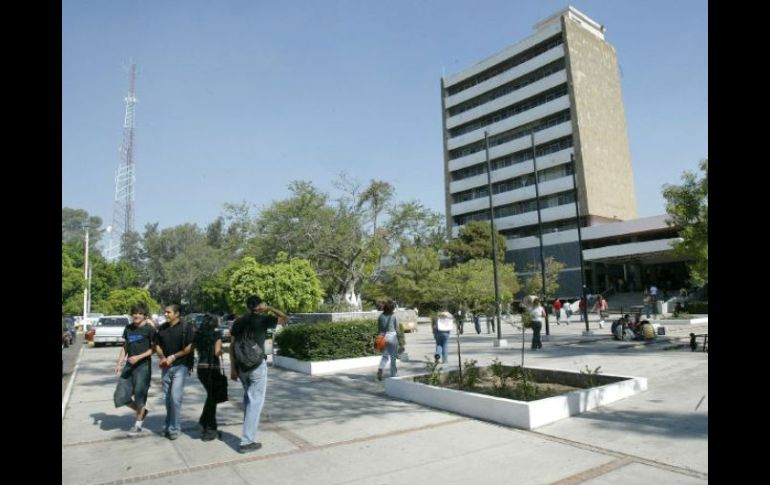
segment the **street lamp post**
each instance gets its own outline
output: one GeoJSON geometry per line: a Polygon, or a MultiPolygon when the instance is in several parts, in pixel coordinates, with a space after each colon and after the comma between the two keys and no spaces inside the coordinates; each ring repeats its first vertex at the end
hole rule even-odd
{"type": "Polygon", "coordinates": [[[86,280],[86,285],[84,289],[83,304],[83,318],[84,326],[89,311],[90,297],[90,282],[89,259],[89,231],[90,227],[87,223],[82,226],[86,230],[85,237],[85,247],[84,270],[84,277],[86,280]]]}
{"type": "Polygon", "coordinates": [[[585,302],[584,307],[582,312],[586,328],[584,334],[591,334],[589,327],[586,292],[585,275],[582,245],[582,238],[578,203],[579,205],[578,189],[576,181],[576,166],[573,153],[570,158],[572,169],[573,185],[575,196],[576,221],[578,238],[578,248],[580,267],[581,283],[583,303],[585,302]]]}
{"type": "MultiPolygon", "coordinates": [[[[536,200],[536,204],[538,223],[539,248],[541,267],[541,292],[542,302],[544,309],[547,304],[546,299],[546,273],[543,246],[543,240],[540,202],[539,193],[538,172],[537,168],[535,142],[534,139],[534,128],[530,132],[535,180],[536,200]]],[[[545,315],[545,330],[546,336],[550,335],[548,312],[546,310],[545,315]]]]}
{"type": "Polygon", "coordinates": [[[503,341],[501,335],[501,327],[500,304],[499,291],[498,274],[496,257],[497,255],[497,234],[495,229],[493,203],[492,198],[491,171],[491,164],[489,156],[488,133],[486,130],[484,133],[487,169],[487,179],[490,217],[492,246],[492,255],[494,279],[495,297],[495,315],[497,327],[497,339],[496,346],[503,347],[508,343],[503,341]]]}

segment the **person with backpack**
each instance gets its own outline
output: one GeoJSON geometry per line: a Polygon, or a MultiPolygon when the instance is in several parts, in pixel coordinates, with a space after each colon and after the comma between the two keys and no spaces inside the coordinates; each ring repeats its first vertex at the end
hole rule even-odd
{"type": "Polygon", "coordinates": [[[124,342],[115,366],[115,373],[120,376],[113,398],[115,407],[128,406],[136,413],[136,419],[135,426],[131,429],[131,433],[141,433],[143,429],[143,422],[148,412],[145,406],[151,379],[151,355],[156,336],[156,330],[149,323],[147,306],[142,302],[132,305],[130,310],[132,323],[126,326],[123,333],[124,342]]]}
{"type": "Polygon", "coordinates": [[[231,332],[230,356],[231,360],[231,380],[240,380],[244,389],[244,419],[242,435],[239,450],[242,454],[260,449],[263,445],[256,440],[260,417],[266,395],[267,379],[267,365],[263,364],[266,357],[263,350],[267,330],[286,323],[290,318],[283,312],[265,304],[259,296],[253,295],[246,299],[247,313],[234,322],[231,332]],[[268,315],[267,310],[277,316],[268,315]]]}
{"type": "Polygon", "coordinates": [[[176,304],[171,304],[165,308],[164,314],[167,321],[160,326],[157,333],[155,349],[160,358],[160,365],[162,369],[162,387],[165,398],[166,414],[164,429],[164,436],[170,440],[176,440],[181,432],[181,407],[185,382],[194,364],[193,346],[194,334],[194,329],[192,324],[180,320],[180,307],[176,304]]]}

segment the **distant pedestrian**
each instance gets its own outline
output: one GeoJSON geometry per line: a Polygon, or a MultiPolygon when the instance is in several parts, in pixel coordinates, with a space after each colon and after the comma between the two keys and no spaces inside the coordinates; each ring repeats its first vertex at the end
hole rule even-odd
{"type": "Polygon", "coordinates": [[[148,412],[145,406],[151,379],[151,357],[156,336],[155,328],[149,323],[147,306],[143,303],[137,303],[131,307],[131,323],[124,328],[123,335],[124,342],[115,366],[115,374],[119,374],[120,376],[114,395],[114,404],[116,408],[126,405],[136,413],[136,422],[131,432],[138,433],[143,432],[143,423],[148,412]]]}
{"type": "Polygon", "coordinates": [[[476,330],[477,334],[480,334],[481,332],[480,322],[480,318],[478,314],[476,313],[474,313],[473,318],[475,330],[476,330]]]}
{"type": "Polygon", "coordinates": [[[643,296],[643,300],[644,312],[648,320],[650,318],[651,310],[653,303],[653,299],[649,288],[645,288],[643,296]]]}
{"type": "Polygon", "coordinates": [[[539,298],[535,298],[530,312],[531,321],[531,325],[533,332],[533,336],[531,346],[532,350],[542,349],[540,333],[542,328],[545,316],[545,311],[542,306],[539,298]]]}
{"type": "Polygon", "coordinates": [[[244,390],[244,420],[239,452],[244,453],[257,450],[262,447],[261,443],[256,441],[260,418],[266,394],[267,380],[267,365],[263,362],[255,366],[249,366],[237,361],[234,348],[241,342],[245,342],[256,345],[264,356],[264,344],[267,330],[286,323],[290,319],[284,312],[264,303],[260,297],[253,295],[246,300],[248,312],[234,322],[231,332],[230,354],[231,358],[231,380],[240,380],[244,390]],[[268,310],[276,316],[267,315],[268,310]]]}
{"type": "Polygon", "coordinates": [[[556,321],[557,325],[560,325],[561,315],[561,303],[559,299],[555,299],[553,303],[553,311],[556,318],[556,321]]]}
{"type": "Polygon", "coordinates": [[[448,355],[449,339],[451,331],[454,326],[454,318],[450,312],[442,311],[432,318],[432,325],[434,329],[434,339],[436,343],[436,347],[434,357],[436,364],[441,358],[441,362],[445,364],[448,362],[448,355]]]}
{"type": "Polygon", "coordinates": [[[394,314],[395,307],[393,302],[386,302],[383,306],[383,311],[378,318],[378,334],[385,336],[386,345],[383,351],[382,356],[377,373],[377,379],[382,381],[384,369],[390,359],[390,377],[395,377],[397,374],[397,369],[396,358],[398,354],[398,322],[397,318],[394,314]]]}
{"type": "MultiPolygon", "coordinates": [[[[203,409],[198,422],[203,427],[202,440],[209,441],[221,436],[217,426],[216,413],[217,404],[216,395],[216,386],[221,385],[221,369],[219,357],[222,353],[222,333],[217,327],[217,319],[214,315],[206,314],[194,336],[194,346],[198,354],[197,375],[207,394],[203,409]]],[[[226,387],[227,381],[223,380],[226,387]]]]}
{"type": "Polygon", "coordinates": [[[604,328],[604,319],[608,317],[608,313],[607,312],[608,308],[608,304],[606,299],[601,295],[597,295],[597,298],[592,310],[592,311],[596,311],[599,317],[599,328],[604,328]]]}
{"type": "Polygon", "coordinates": [[[158,328],[156,351],[161,359],[160,365],[162,369],[162,385],[165,398],[166,414],[164,429],[164,436],[171,440],[176,440],[181,432],[181,409],[185,383],[194,364],[193,346],[194,334],[194,328],[192,324],[181,321],[180,306],[172,303],[165,308],[164,314],[167,320],[158,328]]]}
{"type": "Polygon", "coordinates": [[[571,316],[572,316],[572,303],[571,303],[567,300],[566,300],[563,306],[565,313],[566,321],[566,325],[569,325],[571,316]]]}

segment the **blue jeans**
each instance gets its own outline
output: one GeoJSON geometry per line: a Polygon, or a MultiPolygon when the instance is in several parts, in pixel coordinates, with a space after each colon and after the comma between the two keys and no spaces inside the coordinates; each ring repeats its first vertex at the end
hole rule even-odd
{"type": "Polygon", "coordinates": [[[256,442],[256,436],[259,425],[261,412],[263,407],[266,393],[267,381],[267,363],[264,361],[259,367],[248,373],[239,372],[239,377],[244,389],[244,415],[243,430],[240,445],[243,446],[256,442]]]}
{"type": "Polygon", "coordinates": [[[396,359],[398,350],[398,341],[396,332],[389,332],[385,334],[386,342],[386,347],[384,351],[379,365],[379,369],[384,369],[390,357],[390,377],[395,377],[397,373],[396,359]]]}
{"type": "Polygon", "coordinates": [[[165,431],[172,435],[178,435],[181,431],[180,421],[181,419],[181,406],[183,395],[184,384],[189,373],[189,369],[185,364],[170,367],[162,370],[162,386],[165,397],[166,414],[165,425],[165,431]]]}
{"type": "Polygon", "coordinates": [[[449,339],[450,331],[439,331],[437,330],[434,335],[436,342],[436,348],[435,353],[441,356],[442,360],[442,363],[446,364],[448,360],[448,353],[449,339]]]}

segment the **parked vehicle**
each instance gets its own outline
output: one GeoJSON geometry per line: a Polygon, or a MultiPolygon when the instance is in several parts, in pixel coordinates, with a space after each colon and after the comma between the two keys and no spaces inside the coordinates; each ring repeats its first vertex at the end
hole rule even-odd
{"type": "Polygon", "coordinates": [[[83,331],[86,332],[95,326],[99,319],[99,318],[104,317],[104,313],[88,313],[85,319],[82,320],[83,327],[83,331]]]}
{"type": "Polygon", "coordinates": [[[221,323],[218,328],[218,329],[222,334],[222,341],[223,343],[230,342],[231,340],[230,327],[227,323],[221,323]]]}
{"type": "Polygon", "coordinates": [[[93,341],[95,347],[108,344],[121,345],[124,343],[123,334],[124,329],[129,323],[129,317],[124,315],[113,315],[99,318],[94,328],[93,341]]]}

